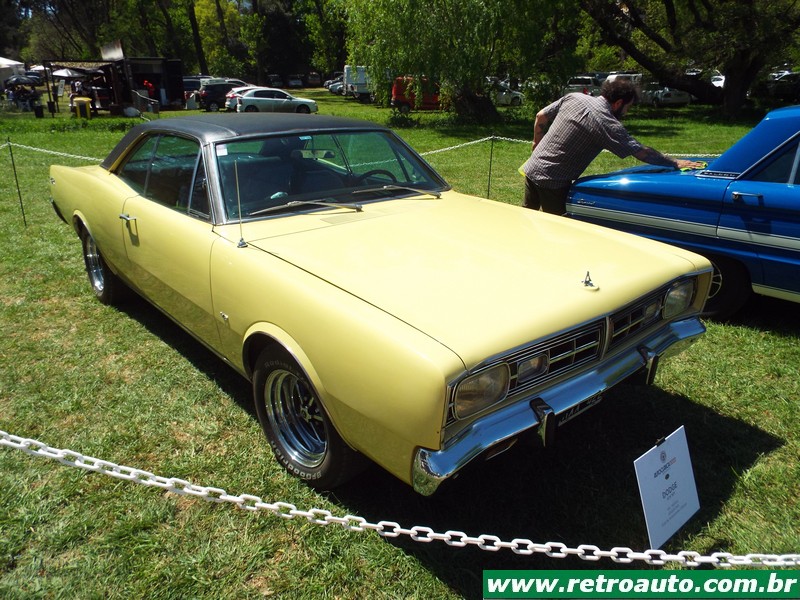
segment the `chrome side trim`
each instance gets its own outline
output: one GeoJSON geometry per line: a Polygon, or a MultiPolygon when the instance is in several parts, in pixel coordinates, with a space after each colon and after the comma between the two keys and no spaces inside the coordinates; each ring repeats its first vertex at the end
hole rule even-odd
{"type": "Polygon", "coordinates": [[[417,449],[412,467],[412,485],[417,492],[425,496],[433,494],[442,482],[456,474],[471,461],[498,444],[545,424],[540,434],[547,443],[551,441],[554,425],[559,415],[600,394],[645,369],[647,377],[651,382],[659,359],[679,353],[705,331],[705,327],[697,316],[667,324],[651,333],[637,344],[611,354],[604,360],[583,372],[557,383],[535,395],[523,394],[512,403],[474,422],[447,441],[441,450],[417,449]]]}
{"type": "Polygon", "coordinates": [[[570,205],[567,212],[573,215],[592,218],[614,221],[630,225],[650,227],[662,230],[694,234],[715,239],[717,232],[716,224],[712,225],[701,224],[678,219],[650,216],[637,213],[604,208],[590,207],[583,205],[570,205]]]}

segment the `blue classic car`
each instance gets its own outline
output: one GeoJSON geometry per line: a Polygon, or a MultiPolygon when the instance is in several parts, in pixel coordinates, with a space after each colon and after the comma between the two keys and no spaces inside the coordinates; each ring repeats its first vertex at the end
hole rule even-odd
{"type": "Polygon", "coordinates": [[[639,166],[607,175],[586,177],[575,182],[568,198],[567,214],[574,218],[637,234],[692,250],[709,258],[716,269],[706,310],[708,316],[724,320],[740,309],[752,293],[800,302],[800,147],[800,106],[772,111],[744,137],[718,158],[709,159],[705,170],[685,172],[650,166],[639,166]]]}

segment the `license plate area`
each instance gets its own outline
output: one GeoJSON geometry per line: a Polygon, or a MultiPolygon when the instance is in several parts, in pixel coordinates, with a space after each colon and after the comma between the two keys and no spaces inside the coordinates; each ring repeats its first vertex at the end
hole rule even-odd
{"type": "Polygon", "coordinates": [[[556,416],[556,425],[559,426],[563,425],[600,403],[603,399],[603,394],[597,394],[584,400],[567,410],[561,413],[556,416]]]}

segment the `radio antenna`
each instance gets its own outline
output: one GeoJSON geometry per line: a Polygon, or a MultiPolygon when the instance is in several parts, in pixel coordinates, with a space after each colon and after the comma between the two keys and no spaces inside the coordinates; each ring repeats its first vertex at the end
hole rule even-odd
{"type": "Polygon", "coordinates": [[[234,163],[235,183],[237,200],[237,204],[239,224],[240,234],[240,239],[237,245],[238,248],[243,248],[247,247],[247,243],[245,241],[243,237],[242,216],[240,192],[239,178],[238,171],[238,160],[235,160],[234,163]]]}

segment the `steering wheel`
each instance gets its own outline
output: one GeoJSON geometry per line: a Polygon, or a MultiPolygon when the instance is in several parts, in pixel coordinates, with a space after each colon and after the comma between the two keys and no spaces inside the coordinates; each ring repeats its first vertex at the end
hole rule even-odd
{"type": "Polygon", "coordinates": [[[390,179],[392,183],[397,183],[398,181],[394,174],[387,170],[383,169],[374,169],[361,174],[356,177],[356,183],[360,184],[362,182],[366,179],[372,176],[379,175],[385,175],[390,179]]]}

